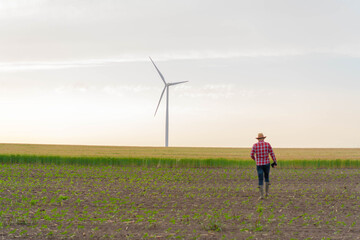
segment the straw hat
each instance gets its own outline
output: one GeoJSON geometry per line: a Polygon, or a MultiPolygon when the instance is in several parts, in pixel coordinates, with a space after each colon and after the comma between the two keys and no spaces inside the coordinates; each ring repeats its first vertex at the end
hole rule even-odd
{"type": "Polygon", "coordinates": [[[262,134],[264,133],[258,133],[258,137],[255,139],[264,139],[267,137],[262,134]]]}

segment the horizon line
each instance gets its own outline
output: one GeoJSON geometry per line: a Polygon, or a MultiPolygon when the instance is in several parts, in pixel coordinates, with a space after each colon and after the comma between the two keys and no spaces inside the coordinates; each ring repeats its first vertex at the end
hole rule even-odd
{"type": "MultiPolygon", "coordinates": [[[[99,144],[78,144],[56,143],[5,143],[1,142],[0,145],[33,145],[54,146],[79,146],[100,147],[111,147],[142,148],[165,148],[163,149],[170,148],[233,148],[251,149],[253,147],[249,145],[249,146],[246,147],[242,146],[237,147],[233,147],[227,146],[228,147],[210,146],[172,146],[166,147],[162,146],[146,145],[142,146],[138,145],[111,145],[103,144],[105,145],[99,144]]],[[[273,146],[274,149],[360,149],[360,147],[275,147],[273,146]]]]}

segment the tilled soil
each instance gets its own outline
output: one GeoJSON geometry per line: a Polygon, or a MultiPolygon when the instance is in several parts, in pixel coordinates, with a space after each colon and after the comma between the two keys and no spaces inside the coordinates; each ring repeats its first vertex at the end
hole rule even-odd
{"type": "Polygon", "coordinates": [[[0,239],[186,239],[360,239],[360,169],[271,169],[271,178],[270,194],[265,200],[258,200],[257,176],[255,168],[249,169],[139,168],[69,166],[43,165],[20,165],[11,164],[0,166],[0,239]]]}

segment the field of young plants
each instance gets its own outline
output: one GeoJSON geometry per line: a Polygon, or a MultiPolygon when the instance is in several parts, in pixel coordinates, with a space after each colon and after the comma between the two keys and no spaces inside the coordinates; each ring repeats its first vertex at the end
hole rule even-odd
{"type": "Polygon", "coordinates": [[[360,169],[296,169],[282,168],[279,161],[279,168],[272,170],[270,196],[262,202],[258,200],[256,172],[254,168],[189,168],[98,166],[42,164],[0,164],[0,239],[187,239],[360,239],[360,169]]]}
{"type": "Polygon", "coordinates": [[[258,200],[257,177],[254,162],[249,159],[250,149],[190,148],[155,148],[41,145],[9,144],[0,144],[0,239],[360,239],[360,149],[275,149],[278,159],[279,167],[271,170],[271,183],[270,196],[264,200],[258,200]]]}

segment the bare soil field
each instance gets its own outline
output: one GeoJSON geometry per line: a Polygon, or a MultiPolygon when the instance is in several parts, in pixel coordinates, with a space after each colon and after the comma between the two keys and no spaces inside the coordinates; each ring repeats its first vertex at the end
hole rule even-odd
{"type": "MultiPolygon", "coordinates": [[[[178,159],[186,158],[199,159],[215,159],[220,158],[236,160],[243,160],[250,159],[250,148],[212,148],[180,147],[171,147],[167,148],[161,147],[132,147],[110,146],[92,146],[70,145],[50,145],[28,144],[0,144],[0,154],[13,154],[30,155],[53,156],[86,157],[99,157],[130,158],[155,158],[178,159]]],[[[360,148],[275,148],[274,149],[276,155],[279,160],[334,160],[338,159],[347,160],[360,160],[360,148]]]]}
{"type": "Polygon", "coordinates": [[[95,166],[91,167],[79,166],[32,165],[18,164],[2,164],[0,168],[0,239],[350,239],[360,239],[360,169],[305,169],[272,169],[270,196],[264,200],[258,200],[256,168],[247,169],[193,168],[155,168],[95,166]]]}

